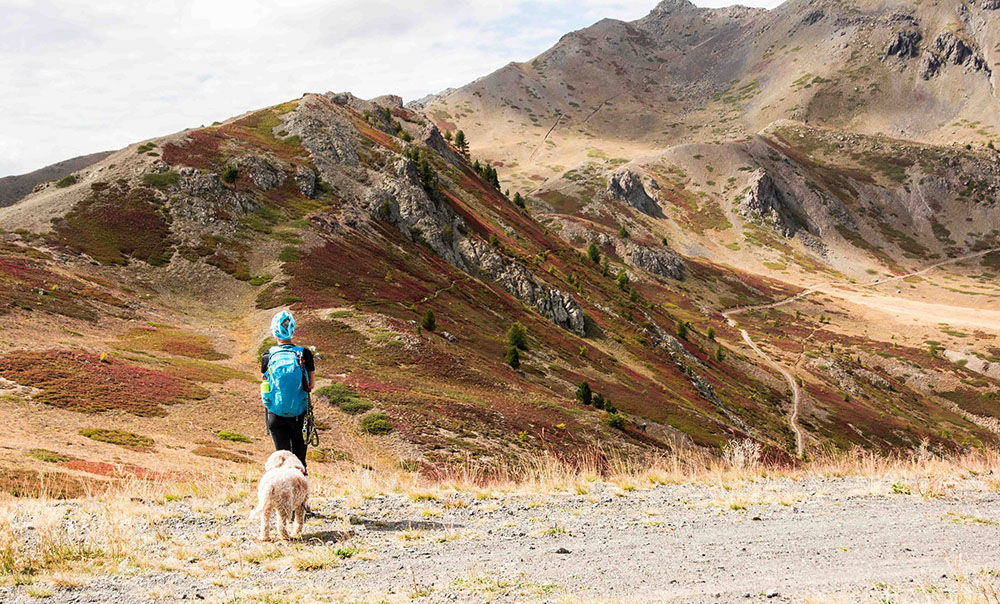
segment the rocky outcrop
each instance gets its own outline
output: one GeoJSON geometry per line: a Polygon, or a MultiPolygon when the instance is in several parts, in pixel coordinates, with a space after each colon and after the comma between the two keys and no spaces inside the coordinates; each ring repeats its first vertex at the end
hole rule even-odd
{"type": "Polygon", "coordinates": [[[662,210],[656,201],[648,194],[641,178],[637,173],[629,169],[625,168],[614,173],[609,181],[607,188],[608,194],[614,199],[625,202],[641,212],[651,216],[658,217],[662,216],[662,210]]]}
{"type": "Polygon", "coordinates": [[[968,42],[952,32],[942,32],[934,41],[931,48],[924,52],[922,61],[921,76],[924,80],[929,80],[936,76],[945,65],[965,66],[968,70],[991,72],[987,63],[972,42],[968,42]]]}
{"type": "MultiPolygon", "coordinates": [[[[351,124],[332,111],[298,110],[284,114],[281,128],[291,135],[298,136],[303,147],[309,152],[315,166],[322,175],[340,165],[355,167],[361,165],[357,147],[357,133],[351,124]]],[[[307,97],[300,103],[300,107],[307,104],[317,103],[321,100],[307,97]]]]}
{"type": "Polygon", "coordinates": [[[465,224],[447,207],[431,199],[421,186],[415,163],[411,159],[399,158],[390,168],[375,175],[374,181],[364,194],[362,203],[372,216],[392,223],[406,236],[427,245],[450,264],[467,271],[468,267],[454,246],[454,233],[465,224]]]}
{"type": "Polygon", "coordinates": [[[193,168],[181,168],[179,172],[181,177],[178,184],[178,194],[170,194],[167,202],[171,215],[174,219],[173,230],[184,238],[198,240],[205,227],[210,227],[230,233],[235,231],[237,223],[234,219],[257,210],[259,206],[251,193],[225,186],[216,173],[203,173],[193,168]]]}
{"type": "Polygon", "coordinates": [[[821,20],[825,17],[825,12],[822,10],[817,10],[809,12],[802,20],[801,23],[806,26],[809,26],[814,24],[821,20]]]}
{"type": "Polygon", "coordinates": [[[778,231],[787,238],[793,237],[800,228],[800,224],[791,210],[787,205],[784,196],[770,176],[762,170],[758,169],[752,177],[750,188],[740,203],[739,208],[742,215],[750,220],[763,222],[778,231]]]}
{"type": "Polygon", "coordinates": [[[433,124],[428,124],[420,134],[419,139],[424,144],[436,151],[445,159],[453,163],[459,162],[457,158],[441,134],[438,128],[433,124]]]}
{"type": "Polygon", "coordinates": [[[468,263],[475,266],[487,277],[498,284],[506,291],[526,304],[535,308],[541,314],[556,324],[580,336],[585,335],[585,318],[583,310],[570,294],[549,287],[540,281],[524,266],[507,260],[486,244],[478,239],[464,238],[458,243],[459,250],[468,263]]]}
{"type": "Polygon", "coordinates": [[[615,251],[625,263],[636,268],[664,277],[677,280],[683,280],[685,266],[681,257],[668,248],[664,247],[649,247],[638,244],[631,240],[615,240],[615,251]]]}
{"type": "Polygon", "coordinates": [[[317,175],[313,170],[303,166],[296,166],[295,170],[294,181],[299,191],[306,197],[311,199],[315,196],[317,185],[317,175]]]}
{"type": "Polygon", "coordinates": [[[246,175],[258,189],[265,191],[281,186],[285,179],[285,174],[274,166],[270,161],[259,156],[253,155],[249,155],[240,158],[234,162],[240,173],[246,175]]]}
{"type": "Polygon", "coordinates": [[[895,57],[902,59],[914,58],[918,56],[922,39],[922,33],[918,30],[900,30],[891,38],[884,55],[884,59],[895,57]]]}
{"type": "Polygon", "coordinates": [[[1000,9],[1000,0],[981,0],[981,7],[986,10],[995,10],[1000,9]]]}

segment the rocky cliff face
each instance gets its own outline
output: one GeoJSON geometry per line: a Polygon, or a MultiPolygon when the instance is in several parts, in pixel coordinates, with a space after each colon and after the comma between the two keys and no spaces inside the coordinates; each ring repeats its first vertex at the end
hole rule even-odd
{"type": "Polygon", "coordinates": [[[922,33],[918,30],[900,30],[893,35],[885,51],[885,58],[893,57],[897,57],[901,59],[915,58],[919,55],[921,42],[923,38],[922,33]]]}
{"type": "Polygon", "coordinates": [[[940,34],[934,41],[931,48],[925,51],[922,59],[921,76],[924,80],[929,80],[935,77],[945,65],[965,66],[969,71],[991,73],[989,66],[974,42],[963,39],[953,32],[949,31],[940,34]]]}
{"type": "Polygon", "coordinates": [[[457,244],[465,259],[486,277],[496,282],[506,291],[526,304],[532,307],[556,324],[578,335],[585,335],[585,320],[583,310],[570,294],[545,286],[526,268],[519,264],[507,261],[482,241],[470,238],[464,238],[457,244]]]}
{"type": "Polygon", "coordinates": [[[615,240],[615,246],[616,252],[622,260],[629,265],[646,271],[653,274],[676,280],[683,280],[685,267],[682,258],[671,250],[665,247],[649,247],[638,244],[631,240],[615,240]]]}
{"type": "Polygon", "coordinates": [[[788,238],[794,237],[801,228],[801,224],[786,201],[784,196],[770,176],[762,170],[758,170],[752,175],[750,188],[739,204],[739,210],[743,216],[751,220],[763,222],[778,231],[784,236],[788,238]]]}
{"type": "Polygon", "coordinates": [[[608,195],[613,199],[627,203],[639,211],[651,216],[662,216],[662,211],[655,199],[649,195],[639,174],[629,169],[625,168],[614,173],[610,179],[607,188],[608,195]]]}

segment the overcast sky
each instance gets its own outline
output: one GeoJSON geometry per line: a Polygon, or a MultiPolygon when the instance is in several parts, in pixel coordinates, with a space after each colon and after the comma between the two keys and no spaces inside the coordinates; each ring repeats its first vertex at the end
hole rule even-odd
{"type": "MultiPolygon", "coordinates": [[[[0,176],[27,172],[63,159],[100,150],[116,149],[139,140],[205,124],[300,96],[304,92],[349,91],[366,98],[390,92],[411,100],[448,87],[460,86],[513,60],[524,61],[547,49],[567,32],[585,27],[606,16],[630,21],[646,14],[659,0],[259,0],[156,0],[148,3],[119,0],[0,0],[0,176]]],[[[742,4],[771,7],[780,4],[780,0],[749,0],[742,4]]],[[[701,6],[726,6],[732,1],[694,0],[701,6]]]]}

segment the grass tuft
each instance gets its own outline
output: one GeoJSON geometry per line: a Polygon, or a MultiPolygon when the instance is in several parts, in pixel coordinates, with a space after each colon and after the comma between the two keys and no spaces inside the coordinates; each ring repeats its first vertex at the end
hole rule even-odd
{"type": "Polygon", "coordinates": [[[79,434],[90,439],[97,441],[135,449],[147,449],[153,446],[154,442],[152,438],[125,431],[113,429],[86,428],[79,430],[79,434]]]}
{"type": "Polygon", "coordinates": [[[248,443],[252,442],[251,438],[237,432],[228,430],[221,430],[216,433],[216,436],[220,439],[233,442],[248,443]]]}

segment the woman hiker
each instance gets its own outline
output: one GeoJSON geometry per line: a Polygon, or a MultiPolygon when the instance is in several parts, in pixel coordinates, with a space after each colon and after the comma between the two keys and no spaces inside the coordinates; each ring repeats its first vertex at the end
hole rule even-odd
{"type": "Polygon", "coordinates": [[[262,397],[266,410],[266,425],[276,450],[290,450],[306,467],[306,453],[307,445],[302,431],[308,407],[308,397],[314,383],[314,356],[309,348],[295,346],[292,341],[296,322],[289,311],[282,311],[273,316],[270,327],[272,335],[277,339],[278,345],[270,348],[261,358],[262,388],[262,397]]]}

